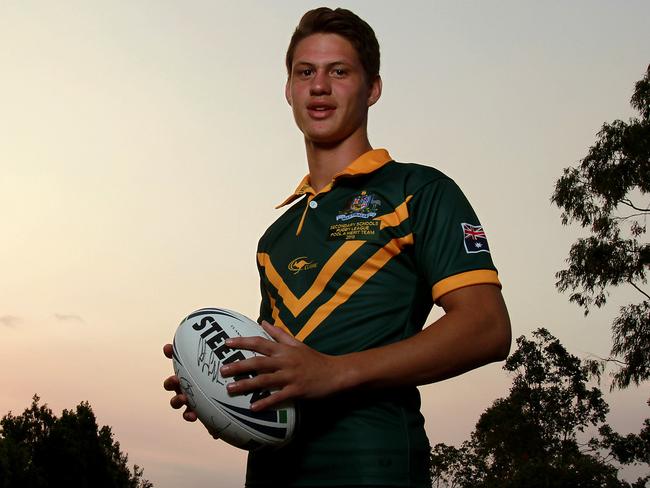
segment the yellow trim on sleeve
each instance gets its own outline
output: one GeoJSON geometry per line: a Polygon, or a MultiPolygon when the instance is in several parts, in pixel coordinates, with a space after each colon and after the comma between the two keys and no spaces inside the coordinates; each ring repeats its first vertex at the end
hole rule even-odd
{"type": "Polygon", "coordinates": [[[434,302],[447,293],[463,287],[480,284],[493,284],[502,287],[495,270],[480,269],[464,272],[445,278],[434,284],[432,290],[432,294],[434,302]]]}

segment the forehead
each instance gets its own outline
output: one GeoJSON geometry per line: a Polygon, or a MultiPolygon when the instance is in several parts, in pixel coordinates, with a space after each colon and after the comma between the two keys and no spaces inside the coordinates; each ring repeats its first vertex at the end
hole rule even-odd
{"type": "Polygon", "coordinates": [[[337,62],[344,62],[350,64],[360,64],[358,53],[352,44],[345,38],[337,34],[329,33],[317,33],[309,36],[300,41],[296,46],[294,51],[293,62],[294,65],[301,63],[312,64],[329,64],[337,62]]]}

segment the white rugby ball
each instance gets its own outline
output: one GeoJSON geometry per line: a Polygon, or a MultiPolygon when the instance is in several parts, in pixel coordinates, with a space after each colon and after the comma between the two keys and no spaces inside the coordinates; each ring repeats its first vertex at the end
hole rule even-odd
{"type": "Polygon", "coordinates": [[[259,399],[269,395],[271,391],[258,391],[243,395],[230,395],[225,386],[236,378],[222,378],[220,371],[221,365],[260,355],[251,351],[232,349],[225,345],[226,338],[258,336],[273,340],[256,322],[234,311],[216,308],[204,308],[190,314],[182,320],[175,334],[173,344],[173,368],[180,381],[180,387],[187,397],[189,406],[195,411],[199,420],[212,432],[231,445],[248,450],[254,450],[267,446],[280,446],[289,442],[293,435],[296,424],[296,410],[293,403],[284,404],[280,407],[257,412],[250,411],[250,405],[259,399]]]}

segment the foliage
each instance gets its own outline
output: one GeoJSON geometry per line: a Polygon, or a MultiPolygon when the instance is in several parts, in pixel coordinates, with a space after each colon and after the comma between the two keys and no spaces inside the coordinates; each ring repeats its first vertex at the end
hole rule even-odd
{"type": "MultiPolygon", "coordinates": [[[[613,458],[621,464],[642,463],[650,464],[650,419],[645,419],[643,428],[639,434],[630,434],[623,436],[615,432],[607,425],[601,426],[599,430],[600,438],[595,438],[590,441],[590,444],[593,449],[608,450],[613,458]]],[[[650,407],[650,400],[648,404],[650,407]]]]}
{"type": "Polygon", "coordinates": [[[608,408],[599,388],[589,385],[589,381],[598,370],[594,370],[592,363],[583,363],[576,357],[568,353],[558,340],[544,328],[533,332],[534,340],[529,340],[523,336],[517,339],[518,348],[506,362],[504,369],[514,374],[513,383],[508,397],[496,400],[481,416],[471,437],[458,448],[439,443],[432,449],[431,458],[433,486],[454,488],[577,487],[643,487],[650,479],[650,475],[630,484],[617,478],[618,468],[612,463],[612,459],[621,464],[648,464],[650,452],[650,419],[646,420],[644,428],[639,435],[620,436],[604,423],[608,408]],[[600,434],[587,442],[581,443],[581,437],[587,437],[587,429],[597,429],[600,434]]]}
{"type": "Polygon", "coordinates": [[[570,301],[577,303],[587,314],[591,306],[602,307],[607,301],[609,288],[621,285],[632,286],[640,295],[641,302],[622,307],[612,326],[613,342],[612,354],[622,366],[614,375],[614,387],[624,388],[650,378],[650,294],[644,287],[650,267],[650,247],[647,236],[647,219],[650,214],[650,206],[647,197],[650,192],[650,65],[644,76],[636,85],[630,104],[641,115],[626,122],[619,120],[604,124],[597,136],[597,140],[579,166],[566,168],[563,175],[557,182],[551,199],[562,211],[561,218],[564,225],[575,222],[590,232],[588,237],[578,239],[570,249],[567,268],[558,272],[556,285],[561,292],[571,290],[570,301]]]}
{"type": "Polygon", "coordinates": [[[45,488],[58,486],[91,488],[153,488],[152,484],[142,478],[143,470],[135,464],[132,473],[127,464],[128,456],[121,452],[119,442],[114,441],[110,426],[98,427],[94,413],[87,402],[80,403],[75,410],[63,410],[61,417],[56,417],[46,404],[39,405],[39,397],[34,395],[31,406],[17,417],[10,412],[0,420],[0,488],[45,488]]]}

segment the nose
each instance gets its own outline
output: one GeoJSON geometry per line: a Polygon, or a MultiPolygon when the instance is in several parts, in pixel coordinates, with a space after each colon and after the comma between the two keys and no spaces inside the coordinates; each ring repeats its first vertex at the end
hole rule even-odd
{"type": "Polygon", "coordinates": [[[318,70],[313,77],[310,87],[310,94],[313,96],[326,95],[330,94],[331,90],[330,80],[328,74],[325,70],[318,70]]]}

